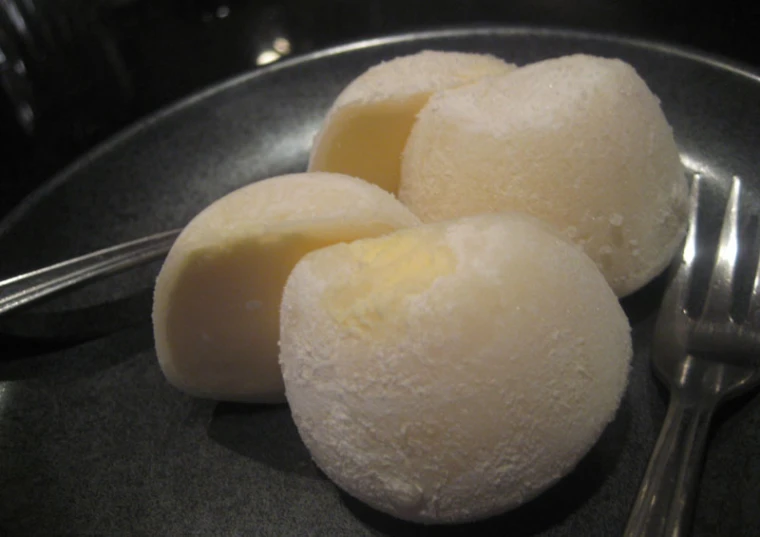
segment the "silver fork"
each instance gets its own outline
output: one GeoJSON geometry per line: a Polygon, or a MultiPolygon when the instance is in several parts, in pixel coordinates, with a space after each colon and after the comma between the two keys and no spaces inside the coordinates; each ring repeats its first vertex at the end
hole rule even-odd
{"type": "Polygon", "coordinates": [[[123,271],[160,258],[166,255],[179,234],[181,230],[177,229],[160,233],[100,250],[50,266],[29,272],[0,281],[0,315],[21,307],[29,305],[55,294],[76,286],[123,271]]]}
{"type": "Polygon", "coordinates": [[[688,310],[687,305],[691,291],[695,260],[698,254],[697,221],[701,178],[695,175],[691,191],[690,226],[676,273],[664,296],[656,323],[652,359],[654,369],[670,391],[669,408],[624,533],[624,537],[662,536],[685,537],[689,528],[694,500],[711,417],[719,403],[727,398],[746,392],[760,383],[760,362],[757,358],[760,348],[760,266],[756,271],[746,321],[739,321],[730,314],[734,303],[734,280],[740,247],[738,227],[742,182],[734,177],[726,207],[717,251],[706,297],[701,312],[694,314],[688,310]]]}

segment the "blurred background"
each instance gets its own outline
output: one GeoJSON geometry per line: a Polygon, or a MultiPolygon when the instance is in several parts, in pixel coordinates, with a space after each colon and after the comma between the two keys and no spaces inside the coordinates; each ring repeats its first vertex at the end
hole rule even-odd
{"type": "Polygon", "coordinates": [[[430,28],[482,25],[538,26],[582,29],[664,41],[723,57],[757,70],[760,66],[760,4],[754,1],[728,0],[707,2],[611,0],[435,0],[55,0],[0,0],[0,218],[46,179],[109,136],[138,119],[201,88],[243,72],[315,50],[358,39],[430,28]]]}

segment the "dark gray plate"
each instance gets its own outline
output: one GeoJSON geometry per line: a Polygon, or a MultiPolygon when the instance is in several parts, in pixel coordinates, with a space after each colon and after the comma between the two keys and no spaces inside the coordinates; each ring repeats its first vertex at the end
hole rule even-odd
{"type": "MultiPolygon", "coordinates": [[[[629,387],[618,416],[576,471],[534,501],[512,513],[474,525],[431,528],[403,523],[375,512],[343,494],[315,468],[299,438],[286,408],[220,404],[188,398],[165,384],[155,360],[149,316],[152,282],[159,265],[153,264],[65,296],[36,309],[0,320],[0,529],[9,535],[349,535],[492,535],[613,536],[621,533],[664,414],[666,396],[650,373],[648,358],[653,316],[663,288],[662,278],[624,302],[634,328],[635,356],[629,387]]],[[[249,74],[204,92],[145,121],[100,148],[43,187],[0,224],[0,278],[104,246],[181,225],[213,199],[252,180],[305,168],[310,141],[331,101],[348,81],[380,60],[426,48],[489,52],[521,64],[577,51],[620,58],[633,64],[661,99],[688,165],[708,175],[716,196],[731,173],[744,176],[756,191],[760,138],[760,81],[755,75],[699,55],[649,43],[577,33],[523,29],[484,29],[417,34],[361,43],[302,58],[249,74]]],[[[697,506],[694,536],[760,535],[760,397],[731,403],[718,417],[710,445],[697,506]]]]}

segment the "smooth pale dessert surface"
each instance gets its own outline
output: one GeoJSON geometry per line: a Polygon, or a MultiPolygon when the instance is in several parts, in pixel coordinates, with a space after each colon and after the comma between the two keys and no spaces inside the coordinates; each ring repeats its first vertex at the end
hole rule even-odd
{"type": "Polygon", "coordinates": [[[678,247],[686,229],[688,186],[671,129],[657,99],[631,66],[621,61],[577,55],[530,64],[502,77],[494,77],[460,88],[438,92],[423,108],[407,142],[403,159],[399,199],[424,221],[428,222],[493,211],[516,210],[537,216],[580,245],[595,262],[619,297],[639,289],[664,269],[678,247]]]}
{"type": "Polygon", "coordinates": [[[156,282],[153,309],[154,337],[159,364],[171,384],[192,395],[220,400],[271,403],[284,402],[284,390],[278,361],[279,309],[283,287],[293,266],[307,252],[342,241],[379,235],[403,227],[417,225],[420,221],[391,195],[377,187],[358,179],[337,174],[315,173],[286,175],[257,182],[233,192],[216,201],[196,216],[180,234],[164,263],[156,282]]]}
{"type": "Polygon", "coordinates": [[[400,172],[400,157],[416,115],[434,91],[468,84],[485,76],[507,73],[516,67],[490,55],[452,52],[424,51],[416,54],[397,58],[374,66],[350,83],[337,98],[315,140],[310,157],[309,171],[339,172],[365,179],[392,193],[397,191],[400,172]]]}
{"type": "Polygon", "coordinates": [[[340,488],[377,509],[403,519],[428,523],[472,521],[503,512],[528,500],[570,471],[590,448],[615,413],[625,389],[632,349],[629,325],[617,299],[594,263],[577,247],[540,222],[524,215],[501,213],[419,226],[377,238],[336,245],[306,255],[294,268],[284,290],[281,313],[281,362],[288,401],[300,435],[318,465],[340,488]]]}

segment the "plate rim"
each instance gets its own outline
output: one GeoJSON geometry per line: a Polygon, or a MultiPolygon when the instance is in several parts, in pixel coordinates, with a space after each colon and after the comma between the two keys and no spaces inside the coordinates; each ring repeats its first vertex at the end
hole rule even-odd
{"type": "Polygon", "coordinates": [[[760,69],[726,57],[668,41],[638,37],[620,33],[557,27],[524,25],[479,25],[475,26],[450,26],[427,30],[409,31],[347,42],[293,57],[267,66],[251,69],[213,83],[167,104],[127,125],[106,138],[47,178],[0,219],[0,237],[8,233],[34,204],[91,162],[108,153],[146,129],[212,96],[280,71],[290,69],[322,59],[360,50],[422,40],[472,36],[544,36],[615,43],[694,61],[750,80],[760,86],[760,69]]]}

